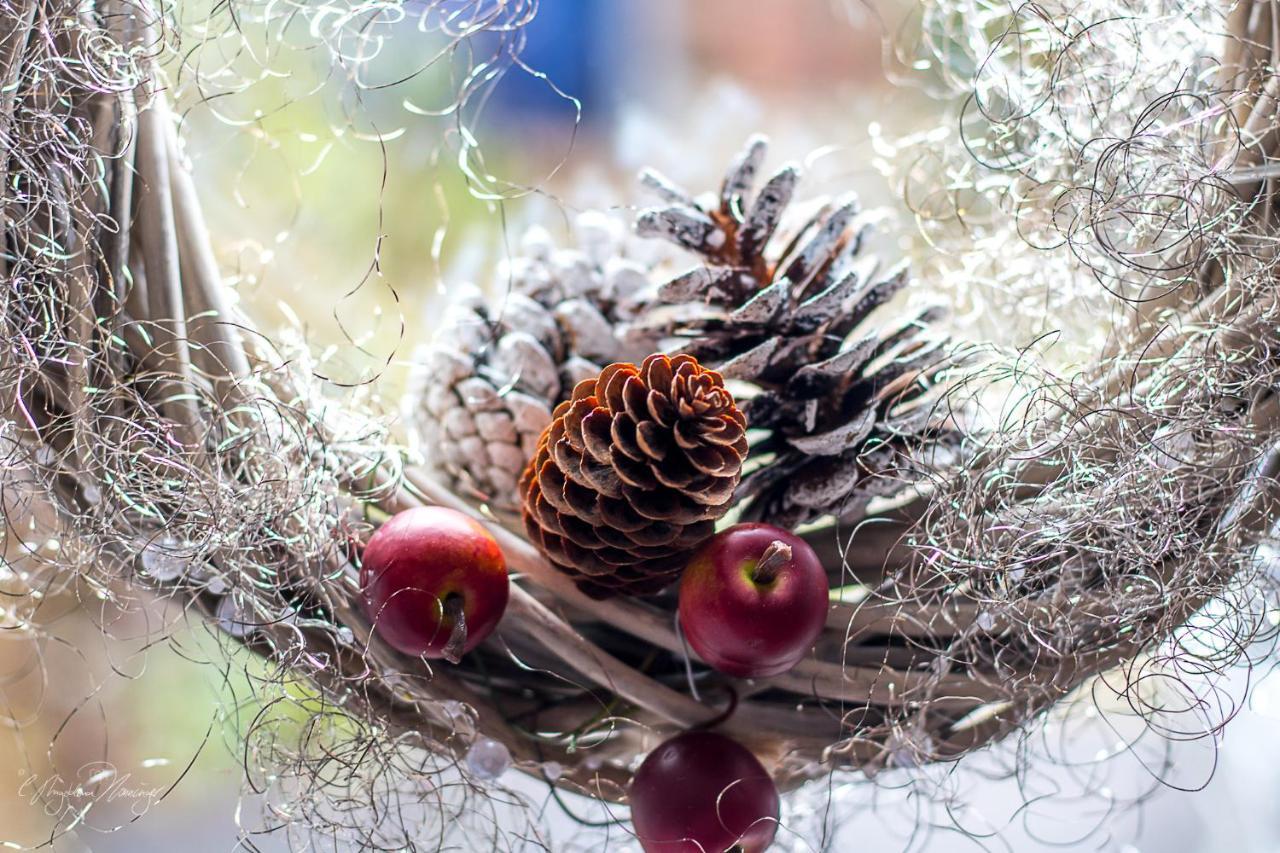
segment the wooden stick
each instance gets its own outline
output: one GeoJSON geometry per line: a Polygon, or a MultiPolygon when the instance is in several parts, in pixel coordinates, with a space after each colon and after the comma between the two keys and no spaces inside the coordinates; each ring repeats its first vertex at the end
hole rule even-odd
{"type": "Polygon", "coordinates": [[[203,441],[193,397],[192,371],[182,293],[176,229],[172,201],[165,126],[170,121],[166,101],[157,95],[139,115],[137,159],[144,192],[140,202],[138,227],[147,275],[147,309],[148,331],[155,341],[147,363],[162,375],[157,388],[161,409],[173,420],[181,442],[194,449],[203,441]]]}
{"type": "MultiPolygon", "coordinates": [[[[115,299],[110,311],[104,305],[104,316],[112,316],[126,303],[127,267],[130,256],[130,234],[132,226],[137,124],[137,107],[133,91],[119,92],[115,100],[117,122],[111,144],[113,153],[110,189],[110,213],[116,227],[102,234],[103,253],[110,278],[110,293],[115,299]]],[[[101,8],[109,36],[125,50],[135,45],[138,34],[132,11],[119,8],[122,0],[103,0],[101,8]]]]}
{"type": "Polygon", "coordinates": [[[243,395],[238,389],[238,381],[250,376],[250,366],[225,296],[223,282],[218,270],[204,217],[191,176],[180,160],[176,130],[172,122],[167,122],[165,138],[183,278],[183,292],[188,313],[193,319],[190,328],[192,340],[200,345],[195,353],[206,360],[205,369],[213,380],[218,397],[229,408],[243,401],[243,395]]]}
{"type": "Polygon", "coordinates": [[[1226,21],[1221,63],[1218,70],[1219,88],[1227,93],[1238,91],[1241,87],[1240,83],[1244,75],[1240,58],[1244,49],[1243,40],[1246,34],[1254,0],[1237,0],[1227,17],[1226,21]]]}
{"type": "Polygon", "coordinates": [[[594,646],[520,587],[513,585],[506,617],[558,655],[567,664],[609,691],[682,727],[689,728],[705,722],[717,715],[716,711],[641,674],[594,646]]]}
{"type": "MultiPolygon", "coordinates": [[[[16,3],[11,16],[0,20],[0,87],[0,147],[0,237],[7,228],[9,216],[9,191],[8,166],[12,151],[12,122],[23,61],[34,24],[38,0],[21,0],[16,3]]],[[[4,251],[0,251],[0,277],[7,276],[8,266],[4,251]]]]}

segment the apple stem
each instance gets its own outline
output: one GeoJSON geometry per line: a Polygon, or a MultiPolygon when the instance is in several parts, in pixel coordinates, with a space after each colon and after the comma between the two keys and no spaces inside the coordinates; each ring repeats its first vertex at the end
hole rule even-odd
{"type": "Polygon", "coordinates": [[[791,546],[781,540],[773,540],[765,550],[758,561],[752,573],[752,579],[756,584],[766,585],[774,581],[783,567],[792,559],[793,553],[791,546]]]}
{"type": "Polygon", "coordinates": [[[443,615],[452,622],[452,629],[448,640],[442,651],[442,656],[451,663],[455,664],[459,663],[466,642],[467,632],[464,604],[464,597],[456,593],[448,594],[443,603],[443,615]]]}
{"type": "Polygon", "coordinates": [[[723,686],[728,690],[729,696],[729,701],[727,707],[718,715],[706,721],[693,726],[690,730],[710,730],[715,728],[733,716],[740,702],[740,698],[736,689],[732,685],[726,684],[723,686]]]}

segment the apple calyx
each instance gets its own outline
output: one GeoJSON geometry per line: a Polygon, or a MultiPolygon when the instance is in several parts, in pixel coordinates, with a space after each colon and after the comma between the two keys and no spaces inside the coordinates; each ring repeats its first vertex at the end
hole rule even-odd
{"type": "Polygon", "coordinates": [[[463,596],[455,592],[447,595],[444,600],[442,607],[444,617],[452,622],[451,632],[448,640],[441,652],[443,658],[453,664],[459,664],[466,643],[467,629],[463,596]]]}
{"type": "Polygon", "coordinates": [[[751,579],[756,585],[765,586],[774,581],[783,567],[793,559],[793,551],[790,545],[781,540],[773,540],[762,554],[751,574],[751,579]]]}

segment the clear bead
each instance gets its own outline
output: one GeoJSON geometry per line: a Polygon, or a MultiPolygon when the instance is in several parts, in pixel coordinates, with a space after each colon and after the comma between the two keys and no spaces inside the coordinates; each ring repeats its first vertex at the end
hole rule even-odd
{"type": "Polygon", "coordinates": [[[492,781],[497,779],[510,767],[511,757],[506,745],[489,738],[480,738],[473,743],[466,754],[466,765],[473,776],[484,781],[492,781]]]}
{"type": "Polygon", "coordinates": [[[234,593],[222,599],[217,608],[216,615],[219,627],[228,634],[234,637],[241,638],[249,635],[254,629],[252,613],[249,607],[241,607],[236,600],[234,593]]]}
{"type": "Polygon", "coordinates": [[[176,579],[184,574],[189,564],[189,559],[182,551],[181,543],[174,537],[166,534],[156,539],[148,540],[143,547],[140,556],[144,572],[150,579],[160,582],[168,582],[176,579]]]}
{"type": "Polygon", "coordinates": [[[923,732],[896,732],[888,739],[887,746],[889,753],[889,766],[900,768],[914,768],[919,766],[932,756],[936,748],[936,744],[928,734],[923,732]]]}

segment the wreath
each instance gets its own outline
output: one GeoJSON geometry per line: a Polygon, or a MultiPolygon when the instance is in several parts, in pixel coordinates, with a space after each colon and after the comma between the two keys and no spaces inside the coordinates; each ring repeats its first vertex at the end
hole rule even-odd
{"type": "MultiPolygon", "coordinates": [[[[673,828],[670,766],[723,768],[700,783],[724,809],[705,838],[762,850],[778,831],[778,792],[855,785],[885,769],[950,763],[1105,691],[1168,739],[1213,733],[1223,720],[1176,712],[1151,682],[1173,681],[1186,691],[1245,660],[1274,632],[1267,544],[1275,521],[1278,426],[1273,185],[1277,133],[1272,10],[1264,3],[1122,4],[1063,8],[928,4],[898,58],[932,57],[935,87],[961,105],[938,136],[878,143],[898,165],[919,229],[936,252],[914,276],[873,238],[878,216],[849,194],[805,198],[801,166],[768,167],[766,138],[751,137],[715,187],[683,187],[651,170],[640,177],[646,200],[629,223],[621,208],[577,215],[569,246],[531,226],[499,272],[500,295],[458,289],[431,343],[418,352],[399,419],[369,386],[344,387],[297,330],[264,335],[236,303],[201,209],[199,175],[192,175],[170,89],[216,104],[227,69],[182,60],[189,39],[232,44],[253,26],[283,44],[300,25],[344,67],[359,68],[384,21],[413,18],[469,60],[456,103],[460,117],[484,94],[485,49],[510,58],[534,9],[520,4],[273,8],[236,0],[195,26],[147,2],[5,0],[0,46],[3,215],[3,492],[11,551],[6,619],[29,632],[41,598],[65,589],[108,597],[139,588],[171,599],[270,663],[262,688],[308,719],[301,742],[277,737],[265,716],[245,744],[248,785],[277,802],[280,827],[369,849],[423,843],[408,804],[485,823],[500,847],[541,838],[535,813],[516,832],[490,812],[507,768],[599,804],[622,825],[629,804],[641,843],[703,835],[706,813],[673,828]],[[1088,365],[1062,365],[1041,340],[1013,349],[983,340],[983,324],[944,320],[985,300],[1015,314],[1044,292],[1024,258],[1109,297],[1088,365]],[[57,551],[27,547],[38,529],[57,551]]],[[[458,160],[472,177],[484,174],[478,144],[463,131],[458,160]]]]}

